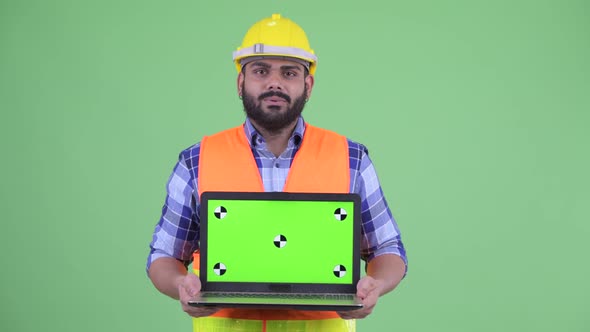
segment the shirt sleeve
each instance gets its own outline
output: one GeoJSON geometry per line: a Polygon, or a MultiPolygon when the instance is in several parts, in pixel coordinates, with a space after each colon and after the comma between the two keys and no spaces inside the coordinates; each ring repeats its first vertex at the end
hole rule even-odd
{"type": "Polygon", "coordinates": [[[401,237],[401,233],[385,198],[374,166],[368,155],[366,148],[363,147],[360,153],[360,163],[358,169],[358,177],[355,179],[353,191],[357,193],[361,196],[362,237],[361,248],[361,256],[364,260],[369,261],[378,256],[385,254],[394,254],[400,256],[405,263],[407,269],[407,259],[405,249],[401,237]]]}
{"type": "Polygon", "coordinates": [[[199,225],[198,214],[196,210],[197,191],[195,187],[196,183],[192,176],[193,172],[187,166],[187,160],[182,152],[175,167],[167,182],[167,194],[160,219],[155,228],[152,241],[150,244],[150,252],[148,256],[146,269],[148,270],[152,263],[157,259],[163,257],[171,257],[182,261],[186,266],[191,262],[193,252],[198,248],[199,230],[199,225]]]}

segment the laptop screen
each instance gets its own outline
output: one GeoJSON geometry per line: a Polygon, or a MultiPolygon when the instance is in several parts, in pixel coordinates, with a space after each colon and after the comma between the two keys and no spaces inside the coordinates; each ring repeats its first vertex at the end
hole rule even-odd
{"type": "Polygon", "coordinates": [[[223,284],[260,291],[269,289],[268,285],[298,285],[303,289],[311,290],[329,285],[341,285],[340,289],[355,286],[359,278],[360,204],[360,198],[354,194],[296,193],[273,192],[269,193],[207,192],[201,195],[201,277],[205,288],[217,285],[224,289],[223,284]]]}

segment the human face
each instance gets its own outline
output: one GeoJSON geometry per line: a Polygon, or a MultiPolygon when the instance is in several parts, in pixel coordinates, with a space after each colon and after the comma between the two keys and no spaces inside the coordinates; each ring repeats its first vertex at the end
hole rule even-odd
{"type": "Polygon", "coordinates": [[[238,92],[242,97],[245,112],[254,124],[270,132],[277,132],[294,124],[300,115],[309,96],[313,85],[313,79],[312,75],[306,75],[304,67],[298,63],[286,60],[270,59],[266,59],[248,63],[238,78],[238,92]]]}

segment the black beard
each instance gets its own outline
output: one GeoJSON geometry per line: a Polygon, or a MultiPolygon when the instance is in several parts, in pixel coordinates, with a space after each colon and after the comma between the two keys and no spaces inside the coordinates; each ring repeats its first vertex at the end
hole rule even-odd
{"type": "MultiPolygon", "coordinates": [[[[245,89],[244,85],[242,85],[242,98],[245,114],[258,125],[269,132],[274,133],[279,132],[294,122],[301,114],[306,103],[307,89],[307,84],[305,84],[303,93],[294,99],[292,104],[291,102],[291,98],[287,95],[279,91],[269,91],[262,94],[256,98],[248,93],[245,89]],[[282,113],[266,113],[262,110],[260,102],[265,98],[271,97],[276,96],[285,99],[290,106],[282,113]]],[[[278,110],[280,106],[270,106],[269,109],[274,110],[278,110]]]]}

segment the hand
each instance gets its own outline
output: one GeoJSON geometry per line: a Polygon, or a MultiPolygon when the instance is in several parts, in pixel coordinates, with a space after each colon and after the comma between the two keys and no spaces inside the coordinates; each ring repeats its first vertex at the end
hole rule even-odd
{"type": "Polygon", "coordinates": [[[357,284],[357,296],[361,299],[364,306],[363,308],[357,310],[338,312],[341,318],[346,319],[359,319],[364,318],[370,314],[375,306],[380,295],[382,286],[379,281],[369,276],[365,276],[361,278],[357,284]]]}
{"type": "Polygon", "coordinates": [[[196,318],[202,317],[209,316],[220,310],[219,308],[215,308],[195,307],[189,305],[188,301],[196,295],[197,295],[201,288],[201,284],[199,279],[196,275],[192,273],[188,273],[187,275],[182,277],[178,285],[178,289],[180,301],[183,310],[189,315],[196,318]]]}

